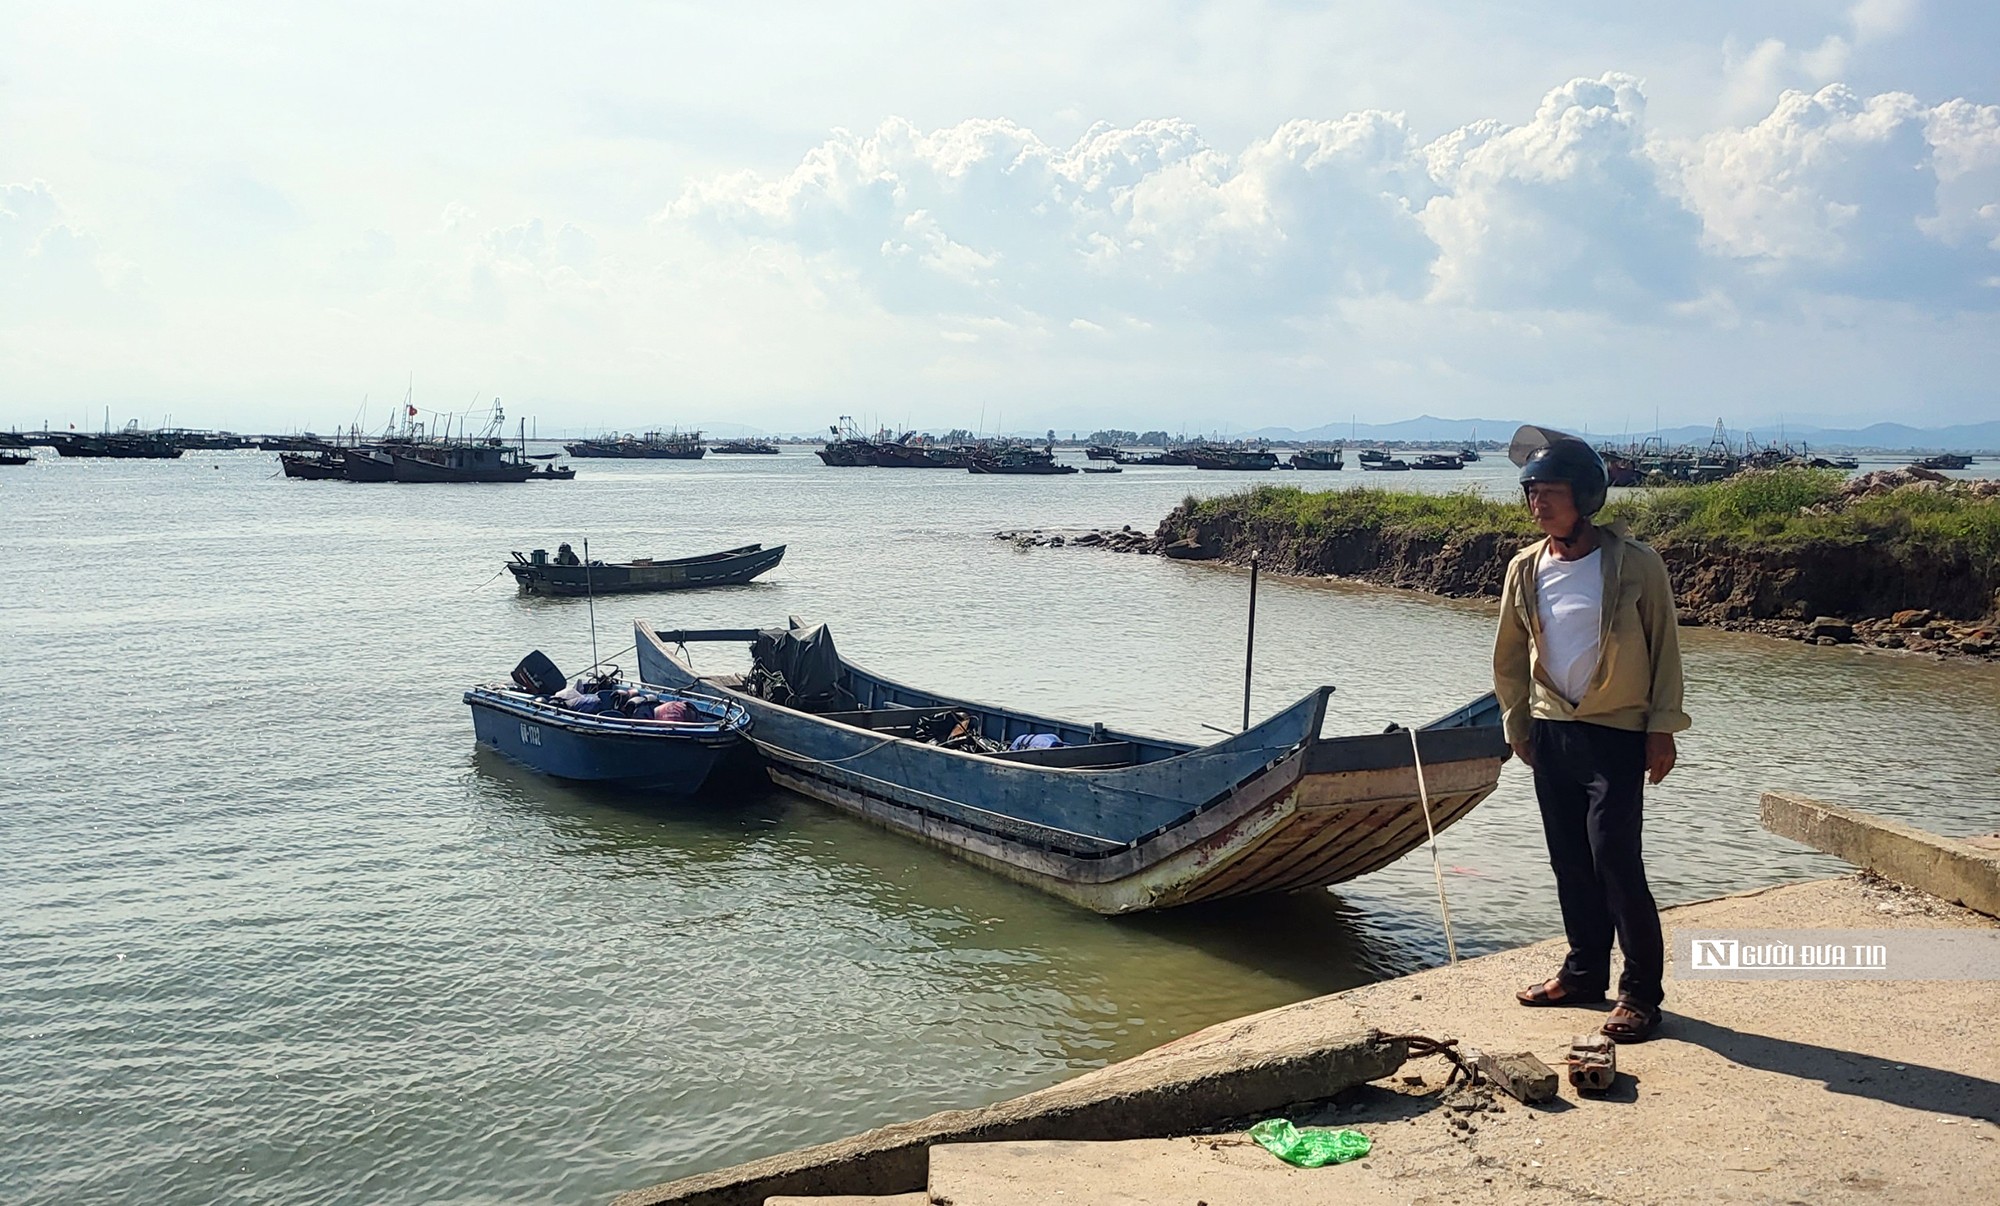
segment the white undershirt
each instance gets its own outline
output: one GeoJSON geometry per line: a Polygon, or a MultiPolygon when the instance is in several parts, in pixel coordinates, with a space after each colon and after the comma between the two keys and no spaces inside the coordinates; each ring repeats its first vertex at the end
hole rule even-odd
{"type": "Polygon", "coordinates": [[[1545,548],[1537,564],[1536,590],[1540,635],[1540,661],[1549,679],[1572,705],[1580,701],[1588,688],[1599,661],[1604,586],[1600,549],[1574,560],[1564,561],[1545,548]]]}

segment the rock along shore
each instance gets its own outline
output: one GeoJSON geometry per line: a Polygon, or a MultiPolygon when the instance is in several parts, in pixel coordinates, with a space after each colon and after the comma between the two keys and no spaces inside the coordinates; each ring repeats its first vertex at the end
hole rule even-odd
{"type": "MultiPolygon", "coordinates": [[[[1827,645],[1851,643],[1943,656],[2000,659],[2000,574],[1955,555],[1905,540],[1742,547],[1719,541],[1654,541],[1675,581],[1681,624],[1745,631],[1827,645]]],[[[1189,502],[1169,513],[1151,534],[1129,527],[1080,532],[1002,531],[995,536],[1023,547],[1080,548],[1247,565],[1254,554],[1265,571],[1298,576],[1347,578],[1450,597],[1498,597],[1507,563],[1523,543],[1518,537],[1487,532],[1455,540],[1366,527],[1305,535],[1286,525],[1260,523],[1235,510],[1204,513],[1189,502]]],[[[1855,478],[1837,502],[1899,491],[1967,490],[1981,497],[2000,496],[2000,481],[1955,484],[1924,470],[1891,470],[1855,478]]]]}

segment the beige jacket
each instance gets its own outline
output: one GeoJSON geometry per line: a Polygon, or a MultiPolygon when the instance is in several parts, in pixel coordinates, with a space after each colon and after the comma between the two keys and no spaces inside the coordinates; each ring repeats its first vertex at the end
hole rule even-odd
{"type": "Polygon", "coordinates": [[[1586,722],[1624,730],[1673,733],[1688,728],[1692,722],[1683,710],[1683,674],[1678,645],[1675,599],[1664,562],[1650,546],[1630,538],[1622,523],[1598,527],[1605,583],[1599,662],[1582,699],[1573,706],[1553,685],[1540,665],[1536,570],[1547,541],[1538,541],[1519,552],[1508,565],[1503,586],[1499,627],[1494,653],[1494,683],[1509,742],[1527,741],[1533,719],[1586,722]]]}

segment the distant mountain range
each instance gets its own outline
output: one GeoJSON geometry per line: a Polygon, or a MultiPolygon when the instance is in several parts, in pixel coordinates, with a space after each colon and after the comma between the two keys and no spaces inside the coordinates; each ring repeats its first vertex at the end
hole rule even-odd
{"type": "MultiPolygon", "coordinates": [[[[1783,441],[1822,449],[1960,451],[1967,452],[2000,450],[2000,420],[1927,429],[1896,423],[1878,423],[1862,428],[1833,428],[1791,423],[1748,429],[1762,444],[1783,441]]],[[[1247,437],[1279,442],[1295,440],[1432,441],[1507,440],[1522,421],[1482,419],[1447,419],[1425,416],[1386,424],[1328,424],[1303,430],[1273,426],[1245,433],[1247,437]]],[[[1653,431],[1579,432],[1597,442],[1627,443],[1656,434],[1670,445],[1705,444],[1715,435],[1713,426],[1684,426],[1653,431]]],[[[1726,431],[1730,442],[1741,445],[1746,430],[1732,427],[1726,431]]]]}

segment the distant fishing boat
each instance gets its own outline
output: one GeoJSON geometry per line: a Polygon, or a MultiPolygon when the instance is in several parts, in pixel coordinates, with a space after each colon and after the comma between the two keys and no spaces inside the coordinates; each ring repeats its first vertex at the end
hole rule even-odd
{"type": "Polygon", "coordinates": [[[840,416],[838,423],[828,426],[831,439],[815,452],[825,465],[832,467],[868,467],[878,464],[876,442],[863,436],[850,416],[840,416]]]}
{"type": "Polygon", "coordinates": [[[345,457],[337,451],[307,453],[293,452],[280,453],[279,458],[285,477],[307,480],[342,480],[346,478],[345,457]]]}
{"type": "Polygon", "coordinates": [[[1362,450],[1357,458],[1364,468],[1372,464],[1380,464],[1385,463],[1390,459],[1387,453],[1382,450],[1362,450]]]}
{"type": "Polygon", "coordinates": [[[925,437],[909,434],[898,439],[873,441],[871,464],[884,468],[967,469],[974,455],[968,450],[937,444],[925,437]]]}
{"type": "Polygon", "coordinates": [[[36,458],[32,456],[9,453],[0,453],[0,466],[17,466],[32,463],[36,458]]]}
{"type": "Polygon", "coordinates": [[[1421,456],[1407,467],[1413,470],[1462,470],[1465,464],[1459,457],[1449,454],[1427,454],[1421,456]]]}
{"type": "Polygon", "coordinates": [[[135,419],[120,431],[98,434],[60,433],[47,437],[47,441],[63,458],[114,459],[179,459],[185,451],[182,447],[160,433],[140,430],[135,419]]]}
{"type": "Polygon", "coordinates": [[[841,659],[826,628],[793,620],[772,630],[658,630],[641,621],[634,630],[641,680],[740,704],[751,715],[751,739],[774,782],[1086,908],[1112,914],[1337,883],[1384,868],[1426,840],[1425,800],[1432,825],[1441,831],[1464,816],[1494,789],[1507,748],[1490,693],[1423,728],[1332,738],[1319,736],[1332,688],[1324,686],[1243,733],[1202,747],[960,700],[896,683],[841,659]],[[699,675],[678,649],[698,641],[748,644],[748,674],[699,675]]]}
{"type": "Polygon", "coordinates": [[[778,455],[781,451],[776,445],[766,440],[752,439],[741,439],[718,442],[709,447],[710,452],[719,455],[778,455]]]}
{"type": "Polygon", "coordinates": [[[982,450],[974,453],[967,459],[965,466],[969,473],[1000,475],[1060,475],[1073,474],[1079,471],[1077,466],[1057,462],[1052,449],[1038,449],[1026,447],[1008,447],[982,450]]]}
{"type": "Polygon", "coordinates": [[[259,438],[257,442],[258,447],[265,451],[286,452],[315,452],[324,450],[330,446],[329,442],[318,437],[310,431],[296,436],[264,436],[259,438]]]}
{"type": "Polygon", "coordinates": [[[1935,470],[1958,470],[1968,468],[1972,462],[1972,457],[1963,454],[1943,453],[1921,459],[1915,462],[1917,467],[1935,470]]]}
{"type": "Polygon", "coordinates": [[[713,553],[661,561],[645,558],[619,563],[596,561],[567,565],[550,559],[545,549],[535,549],[526,557],[516,551],[506,565],[523,593],[560,596],[581,596],[599,593],[631,593],[695,589],[745,584],[780,564],[787,546],[765,547],[758,543],[713,553]]]}
{"type": "Polygon", "coordinates": [[[622,436],[581,440],[565,444],[564,448],[570,455],[581,458],[700,460],[707,450],[701,439],[701,432],[655,431],[640,435],[626,434],[622,436]]]}
{"type": "Polygon", "coordinates": [[[1206,445],[1187,448],[1184,453],[1195,468],[1203,470],[1240,471],[1262,471],[1276,468],[1279,462],[1275,453],[1267,449],[1233,447],[1222,445],[1206,445]]]}
{"type": "Polygon", "coordinates": [[[1344,469],[1343,453],[1341,449],[1305,449],[1294,453],[1289,459],[1291,466],[1297,470],[1339,471],[1344,469]]]}
{"type": "Polygon", "coordinates": [[[1115,464],[1091,465],[1083,467],[1081,471],[1087,474],[1117,474],[1123,471],[1121,465],[1115,464]]]}
{"type": "Polygon", "coordinates": [[[1384,457],[1371,461],[1364,452],[1362,460],[1361,469],[1369,471],[1386,471],[1395,472],[1408,471],[1412,466],[1401,459],[1384,457]]]}
{"type": "Polygon", "coordinates": [[[616,667],[571,685],[539,650],[520,663],[510,683],[476,686],[464,692],[479,743],[538,772],[562,779],[681,795],[692,794],[703,785],[719,758],[742,742],[751,722],[745,708],[716,698],[631,682],[620,677],[616,667]]]}

